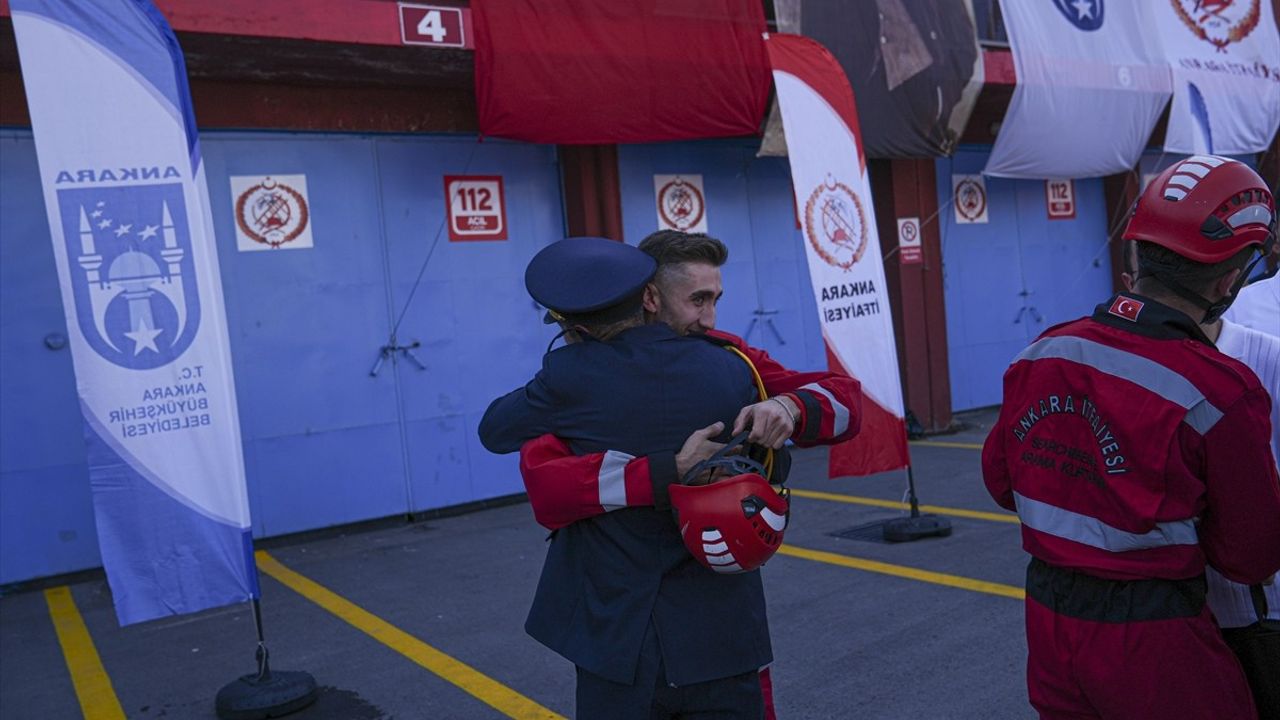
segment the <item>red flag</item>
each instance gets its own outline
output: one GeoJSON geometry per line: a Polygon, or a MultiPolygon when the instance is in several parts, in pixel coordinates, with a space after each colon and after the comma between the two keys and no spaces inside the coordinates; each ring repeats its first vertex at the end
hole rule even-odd
{"type": "Polygon", "coordinates": [[[772,80],[762,37],[766,29],[762,2],[754,0],[473,0],[477,105],[481,133],[534,142],[564,144],[605,144],[751,135],[759,132],[772,80]]]}

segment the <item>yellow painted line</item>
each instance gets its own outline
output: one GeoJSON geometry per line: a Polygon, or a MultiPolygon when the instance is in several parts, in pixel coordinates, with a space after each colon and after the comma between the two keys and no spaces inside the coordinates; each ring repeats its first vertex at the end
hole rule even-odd
{"type": "MultiPolygon", "coordinates": [[[[791,488],[791,495],[797,497],[903,510],[907,510],[911,507],[903,502],[817,491],[803,490],[791,488]]],[[[978,511],[929,505],[919,505],[921,512],[1016,524],[1020,521],[1016,514],[978,511]]]]}
{"type": "Polygon", "coordinates": [[[984,445],[976,443],[949,442],[947,441],[911,441],[909,445],[914,445],[932,447],[959,448],[966,449],[982,450],[984,445]]]}
{"type": "Polygon", "coordinates": [[[558,714],[405,632],[304,576],[286,567],[265,551],[256,551],[255,556],[260,570],[368,635],[509,717],[518,720],[565,720],[558,714]]]}
{"type": "Polygon", "coordinates": [[[67,587],[61,586],[44,590],[44,595],[84,718],[88,720],[125,720],[125,715],[83,620],[67,587]]]}
{"type": "Polygon", "coordinates": [[[1025,598],[1024,589],[1014,586],[984,581],[953,575],[886,563],[833,553],[802,548],[785,544],[779,548],[778,554],[855,569],[878,573],[961,589],[1007,597],[1020,600],[1025,598]]]}

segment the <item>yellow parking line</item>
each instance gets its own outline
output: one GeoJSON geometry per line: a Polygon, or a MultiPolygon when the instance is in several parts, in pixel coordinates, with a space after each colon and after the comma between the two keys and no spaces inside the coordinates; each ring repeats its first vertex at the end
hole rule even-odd
{"type": "Polygon", "coordinates": [[[125,720],[125,715],[82,618],[67,587],[61,586],[44,590],[44,595],[84,718],[88,720],[125,720]]]}
{"type": "Polygon", "coordinates": [[[1022,600],[1025,596],[1024,589],[1014,586],[984,581],[953,575],[907,567],[828,552],[808,549],[785,544],[778,550],[779,554],[830,564],[952,587],[1022,600]]]}
{"type": "Polygon", "coordinates": [[[949,442],[947,441],[911,441],[910,445],[926,446],[931,447],[936,447],[957,448],[982,450],[984,445],[976,443],[949,442]]]}
{"type": "Polygon", "coordinates": [[[286,567],[265,551],[256,551],[255,556],[260,570],[358,629],[509,717],[519,720],[565,720],[561,716],[385,621],[306,577],[286,567]]]}
{"type": "MultiPolygon", "coordinates": [[[[901,502],[826,492],[803,490],[791,488],[791,495],[797,497],[904,510],[909,509],[909,505],[901,502]]],[[[920,504],[919,508],[922,512],[1016,524],[1020,522],[1016,514],[978,511],[920,504]]]]}

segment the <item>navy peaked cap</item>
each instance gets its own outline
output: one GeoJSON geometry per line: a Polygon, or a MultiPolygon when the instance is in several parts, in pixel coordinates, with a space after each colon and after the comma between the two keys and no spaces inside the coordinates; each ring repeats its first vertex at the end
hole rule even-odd
{"type": "Polygon", "coordinates": [[[605,310],[637,296],[656,273],[656,260],[637,248],[624,243],[597,237],[573,237],[552,243],[537,253],[530,262],[525,272],[525,281],[528,292],[536,302],[562,315],[580,315],[605,310]]]}

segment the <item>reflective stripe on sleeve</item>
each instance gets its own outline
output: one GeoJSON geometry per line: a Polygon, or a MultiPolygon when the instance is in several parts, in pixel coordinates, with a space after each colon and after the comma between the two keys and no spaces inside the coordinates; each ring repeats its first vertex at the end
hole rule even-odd
{"type": "Polygon", "coordinates": [[[1139,534],[1117,529],[1095,518],[1057,507],[1050,504],[1025,497],[1015,492],[1014,496],[1019,517],[1023,524],[1037,531],[1111,552],[1121,552],[1179,545],[1195,545],[1199,541],[1193,519],[1189,519],[1159,523],[1151,531],[1139,534]]]}
{"type": "Polygon", "coordinates": [[[798,389],[807,390],[820,394],[827,398],[832,407],[834,415],[834,425],[833,436],[838,436],[847,431],[849,424],[849,412],[848,408],[836,400],[835,396],[828,390],[817,383],[809,383],[798,389]]]}
{"type": "Polygon", "coordinates": [[[598,475],[599,503],[606,512],[627,507],[627,499],[625,479],[625,470],[628,463],[635,457],[618,451],[611,450],[605,453],[598,475]]]}
{"type": "Polygon", "coordinates": [[[1090,340],[1068,336],[1044,337],[1026,348],[1014,361],[1054,358],[1084,364],[1100,372],[1135,383],[1188,410],[1183,421],[1202,435],[1210,430],[1224,414],[1209,402],[1191,382],[1176,372],[1149,359],[1090,340]]]}

